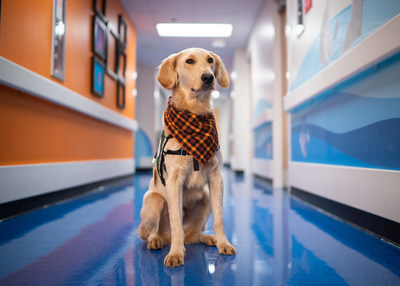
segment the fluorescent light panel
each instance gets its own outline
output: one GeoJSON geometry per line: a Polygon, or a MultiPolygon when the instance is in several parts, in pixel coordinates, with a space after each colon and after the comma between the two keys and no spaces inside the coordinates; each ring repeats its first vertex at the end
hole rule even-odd
{"type": "Polygon", "coordinates": [[[231,24],[221,24],[199,23],[160,23],[155,26],[160,37],[216,37],[220,38],[231,37],[233,28],[231,24]]]}

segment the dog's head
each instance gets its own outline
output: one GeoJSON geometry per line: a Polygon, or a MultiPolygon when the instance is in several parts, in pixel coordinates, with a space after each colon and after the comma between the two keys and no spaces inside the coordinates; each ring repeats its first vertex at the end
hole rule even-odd
{"type": "Polygon", "coordinates": [[[192,96],[196,96],[204,94],[211,94],[211,92],[215,87],[215,81],[222,87],[226,89],[229,85],[229,79],[223,63],[218,55],[200,48],[191,48],[170,56],[163,61],[159,69],[158,80],[162,86],[168,89],[179,89],[187,95],[192,96]]]}

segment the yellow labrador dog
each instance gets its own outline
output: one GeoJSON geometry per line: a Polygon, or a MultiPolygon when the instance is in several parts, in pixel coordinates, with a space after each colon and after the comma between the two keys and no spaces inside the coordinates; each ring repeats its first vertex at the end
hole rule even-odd
{"type": "Polygon", "coordinates": [[[156,163],[153,172],[153,179],[144,197],[141,213],[141,222],[138,232],[140,237],[147,242],[147,249],[160,249],[165,245],[171,244],[170,253],[165,257],[164,264],[170,267],[176,267],[184,264],[185,244],[203,243],[212,246],[217,246],[220,254],[235,255],[236,250],[229,242],[225,234],[223,218],[223,189],[222,158],[219,148],[214,117],[212,113],[211,93],[215,87],[216,81],[223,88],[229,87],[229,79],[221,59],[214,53],[198,48],[191,48],[170,56],[162,62],[159,71],[158,80],[163,87],[173,91],[164,115],[164,129],[159,145],[156,163]],[[202,233],[210,213],[210,205],[214,220],[213,227],[215,235],[206,235],[202,233]]]}

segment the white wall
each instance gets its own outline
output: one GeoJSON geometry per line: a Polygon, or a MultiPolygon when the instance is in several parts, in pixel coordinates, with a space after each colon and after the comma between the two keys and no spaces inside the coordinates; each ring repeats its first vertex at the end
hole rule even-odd
{"type": "Polygon", "coordinates": [[[234,171],[243,171],[247,173],[250,173],[252,169],[251,163],[252,155],[252,151],[251,114],[251,90],[250,75],[251,77],[250,67],[246,51],[243,49],[235,50],[233,69],[236,74],[236,78],[233,82],[233,103],[232,126],[232,131],[231,138],[233,142],[233,147],[231,161],[231,166],[234,171]]]}
{"type": "Polygon", "coordinates": [[[260,111],[265,110],[267,107],[257,110],[257,105],[262,101],[267,101],[270,105],[270,109],[273,103],[274,85],[276,77],[276,72],[273,65],[274,56],[273,52],[274,48],[274,41],[276,33],[273,19],[273,15],[275,11],[275,6],[272,1],[265,1],[265,2],[261,9],[252,32],[250,36],[247,51],[249,55],[251,63],[251,77],[252,99],[252,106],[253,114],[252,119],[254,120],[260,111]]]}
{"type": "MultiPolygon", "coordinates": [[[[141,65],[137,65],[137,92],[135,110],[135,116],[138,123],[140,129],[145,132],[151,142],[153,154],[157,147],[158,141],[157,135],[155,131],[154,104],[155,105],[154,93],[155,75],[156,70],[152,67],[141,65]]],[[[135,167],[139,168],[152,168],[151,158],[147,158],[140,161],[138,166],[135,167]]]]}
{"type": "Polygon", "coordinates": [[[231,114],[231,99],[229,94],[223,94],[221,91],[221,95],[220,99],[214,99],[214,109],[219,111],[219,119],[218,128],[219,141],[224,164],[230,164],[230,143],[229,138],[230,134],[231,114]]]}
{"type": "MultiPolygon", "coordinates": [[[[282,60],[280,30],[280,17],[278,13],[276,4],[272,1],[265,1],[261,9],[252,32],[250,36],[247,48],[247,54],[251,62],[250,73],[251,98],[250,107],[251,109],[249,118],[251,125],[246,128],[252,129],[268,122],[272,122],[272,147],[273,151],[272,158],[265,158],[253,152],[250,153],[251,163],[254,174],[264,177],[272,179],[275,187],[284,187],[283,152],[283,127],[282,123],[283,117],[283,106],[282,99],[283,95],[282,86],[282,60]]],[[[252,131],[250,137],[255,137],[252,131]]],[[[266,144],[264,148],[270,148],[266,144]]],[[[237,67],[234,71],[238,72],[237,67]]],[[[235,63],[237,59],[235,56],[235,63]]]]}

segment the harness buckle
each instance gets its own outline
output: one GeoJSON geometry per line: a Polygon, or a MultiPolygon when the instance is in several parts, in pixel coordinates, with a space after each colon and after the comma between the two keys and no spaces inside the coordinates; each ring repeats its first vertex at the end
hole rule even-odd
{"type": "Polygon", "coordinates": [[[188,152],[184,149],[182,147],[181,152],[181,156],[187,156],[188,154],[188,152]]]}

